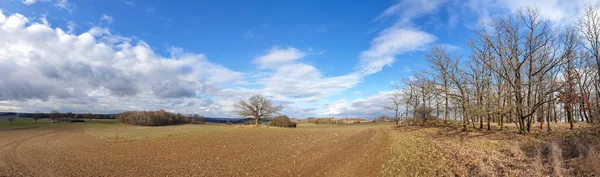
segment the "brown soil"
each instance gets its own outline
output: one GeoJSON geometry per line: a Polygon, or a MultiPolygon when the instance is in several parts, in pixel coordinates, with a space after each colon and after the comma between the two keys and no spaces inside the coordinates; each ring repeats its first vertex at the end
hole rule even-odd
{"type": "Polygon", "coordinates": [[[380,176],[382,166],[385,162],[386,149],[389,145],[389,130],[382,128],[354,129],[321,129],[258,131],[254,129],[240,129],[236,131],[189,136],[176,136],[127,141],[111,141],[96,137],[77,127],[68,127],[64,128],[42,128],[7,131],[0,133],[0,176],[380,176]]]}

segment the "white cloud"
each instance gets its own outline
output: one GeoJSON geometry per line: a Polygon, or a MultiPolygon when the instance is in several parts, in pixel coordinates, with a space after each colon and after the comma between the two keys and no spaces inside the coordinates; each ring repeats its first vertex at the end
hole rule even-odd
{"type": "Polygon", "coordinates": [[[103,14],[100,19],[101,20],[105,21],[110,24],[113,22],[113,17],[106,14],[103,14]]]}
{"type": "Polygon", "coordinates": [[[393,115],[394,113],[383,109],[384,106],[389,106],[391,103],[389,98],[395,91],[382,91],[370,96],[363,98],[359,98],[354,100],[349,103],[345,100],[341,99],[330,105],[327,113],[332,116],[341,117],[358,117],[371,118],[382,115],[393,115]]]}
{"type": "Polygon", "coordinates": [[[448,0],[403,0],[391,6],[384,11],[376,18],[372,21],[377,21],[388,17],[396,15],[399,17],[399,21],[396,23],[405,23],[409,22],[415,18],[421,17],[423,15],[429,14],[433,12],[437,11],[439,6],[448,0]]]}
{"type": "Polygon", "coordinates": [[[129,6],[135,6],[135,2],[131,1],[125,1],[123,2],[129,6]]]}
{"type": "Polygon", "coordinates": [[[388,8],[372,21],[378,21],[393,16],[397,16],[397,21],[390,26],[382,30],[372,41],[369,49],[360,53],[360,60],[357,69],[363,74],[367,75],[379,72],[386,66],[391,66],[395,61],[397,56],[405,53],[422,50],[428,45],[434,42],[437,38],[436,36],[413,27],[412,21],[425,15],[434,13],[438,11],[440,5],[446,3],[446,0],[402,0],[388,8]]]}
{"type": "Polygon", "coordinates": [[[51,0],[20,0],[23,4],[27,5],[31,5],[37,2],[48,2],[51,0]]]}
{"type": "Polygon", "coordinates": [[[395,62],[395,57],[398,55],[413,51],[422,50],[424,49],[426,45],[430,44],[436,40],[435,36],[425,32],[409,28],[405,28],[397,26],[393,26],[382,31],[377,37],[372,40],[370,49],[362,52],[360,56],[360,62],[358,67],[361,72],[365,74],[372,74],[381,71],[383,67],[388,66],[395,62]]]}
{"type": "Polygon", "coordinates": [[[57,1],[54,5],[57,7],[61,8],[68,11],[70,13],[72,13],[73,9],[75,9],[76,5],[72,3],[68,2],[68,0],[57,0],[57,1]]]}
{"type": "Polygon", "coordinates": [[[285,64],[290,63],[302,58],[306,55],[305,52],[304,52],[292,47],[284,48],[274,47],[264,55],[255,58],[254,63],[256,63],[261,69],[272,68],[285,64]]]}
{"type": "Polygon", "coordinates": [[[594,5],[600,2],[599,0],[592,0],[588,1],[580,0],[571,1],[555,0],[529,0],[525,1],[517,0],[489,0],[487,1],[471,0],[465,3],[465,5],[479,16],[479,21],[486,21],[494,17],[500,16],[504,16],[508,13],[510,13],[529,7],[537,8],[539,11],[541,16],[547,19],[554,24],[559,25],[567,25],[576,22],[576,19],[583,14],[585,6],[590,5],[594,5]]]}
{"type": "Polygon", "coordinates": [[[125,110],[168,109],[185,113],[191,113],[201,110],[216,110],[209,114],[218,115],[223,107],[217,102],[220,96],[221,84],[230,84],[243,83],[244,74],[230,70],[219,65],[211,63],[203,54],[186,53],[182,51],[168,58],[157,55],[146,42],[111,34],[108,29],[95,27],[86,32],[79,34],[66,33],[61,28],[52,28],[45,23],[31,22],[19,13],[7,16],[0,12],[0,74],[0,99],[2,107],[17,107],[19,111],[48,111],[52,109],[80,112],[107,112],[125,110]]]}
{"type": "Polygon", "coordinates": [[[74,31],[78,26],[77,24],[76,24],[72,21],[68,21],[67,24],[67,29],[68,29],[67,33],[73,33],[74,31]]]}
{"type": "Polygon", "coordinates": [[[346,100],[345,99],[341,99],[337,101],[328,108],[328,112],[326,112],[330,115],[336,115],[340,114],[345,111],[347,111],[344,109],[346,109],[348,105],[346,100]]]}
{"type": "Polygon", "coordinates": [[[274,93],[293,98],[305,98],[309,99],[314,98],[319,98],[341,92],[358,84],[361,80],[361,76],[356,74],[350,74],[333,77],[323,77],[317,69],[310,65],[298,63],[282,65],[271,75],[260,82],[265,85],[265,92],[274,93]]]}
{"type": "Polygon", "coordinates": [[[34,4],[36,1],[37,0],[21,0],[22,3],[28,5],[34,4]]]}
{"type": "MultiPolygon", "coordinates": [[[[283,48],[273,47],[263,55],[255,57],[253,63],[259,68],[257,75],[252,74],[252,84],[257,84],[257,88],[244,88],[248,82],[247,74],[236,72],[211,62],[203,54],[187,53],[182,48],[170,47],[170,57],[159,56],[146,42],[113,34],[106,28],[93,27],[89,31],[79,34],[74,34],[75,25],[69,25],[69,33],[59,28],[53,29],[44,24],[30,24],[25,17],[14,15],[3,21],[0,15],[0,62],[12,67],[0,68],[0,75],[6,75],[0,82],[8,84],[0,85],[0,101],[5,101],[0,106],[14,106],[24,111],[48,111],[52,109],[58,109],[62,111],[104,111],[113,112],[123,110],[165,109],[183,113],[204,112],[208,115],[225,116],[235,116],[232,112],[233,104],[251,94],[262,94],[285,106],[284,113],[294,115],[349,115],[358,116],[379,114],[382,110],[380,103],[386,92],[381,92],[376,95],[350,102],[342,100],[334,104],[325,105],[329,96],[341,93],[357,85],[365,76],[378,72],[386,66],[393,64],[397,56],[421,49],[436,40],[436,37],[415,27],[399,25],[425,14],[434,12],[438,8],[412,0],[418,4],[414,6],[398,7],[379,18],[398,14],[398,22],[383,30],[371,41],[369,49],[361,52],[355,70],[349,73],[336,76],[325,76],[314,66],[302,62],[303,57],[315,55],[312,49],[302,50],[292,47],[283,48]]],[[[113,20],[107,14],[100,18],[108,22],[113,20]]]]}

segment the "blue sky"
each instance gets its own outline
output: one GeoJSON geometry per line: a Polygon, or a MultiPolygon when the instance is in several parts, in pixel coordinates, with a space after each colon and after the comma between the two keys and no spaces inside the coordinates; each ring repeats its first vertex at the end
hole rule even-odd
{"type": "Polygon", "coordinates": [[[423,56],[431,46],[438,45],[467,57],[469,50],[465,43],[471,36],[470,32],[478,23],[502,16],[524,7],[537,7],[543,16],[554,24],[563,25],[579,16],[587,1],[534,0],[530,1],[508,0],[431,0],[331,1],[166,1],[117,0],[95,1],[55,0],[0,0],[0,36],[0,73],[8,77],[0,78],[0,111],[47,111],[54,110],[80,112],[116,112],[126,110],[146,110],[163,109],[175,112],[198,113],[210,116],[235,117],[232,104],[252,94],[262,94],[285,106],[284,114],[301,118],[312,116],[349,116],[372,117],[389,113],[382,109],[393,90],[390,84],[428,68],[423,56]]]}

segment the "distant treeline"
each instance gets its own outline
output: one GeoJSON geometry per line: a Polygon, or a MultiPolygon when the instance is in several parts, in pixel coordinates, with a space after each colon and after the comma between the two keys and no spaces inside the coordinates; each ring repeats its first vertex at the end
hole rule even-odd
{"type": "MultiPolygon", "coordinates": [[[[27,118],[45,119],[47,118],[66,121],[76,119],[118,119],[119,115],[127,116],[136,115],[131,113],[146,112],[146,116],[140,116],[145,120],[147,125],[149,121],[157,120],[156,122],[176,123],[176,124],[195,123],[193,124],[199,123],[198,121],[201,116],[204,120],[204,122],[215,123],[247,124],[254,123],[254,118],[227,118],[209,117],[205,117],[195,114],[178,114],[167,112],[163,110],[160,111],[128,111],[118,114],[105,114],[83,113],[61,113],[57,111],[53,111],[52,113],[28,113],[6,112],[0,112],[0,116],[5,115],[17,115],[18,117],[27,118]],[[155,114],[150,114],[150,112],[157,113],[155,112],[160,112],[159,117],[166,117],[164,118],[155,118],[156,116],[151,117],[153,118],[144,118],[155,114]],[[194,115],[198,117],[194,120],[194,115]],[[183,123],[179,123],[181,118],[183,123]],[[170,117],[171,122],[167,121],[170,117]],[[157,119],[161,119],[160,121],[157,119]]],[[[137,121],[131,121],[133,125],[142,125],[144,124],[137,124],[133,123],[134,122],[141,122],[139,116],[137,121]]],[[[259,122],[269,122],[269,120],[265,119],[259,122]]]]}
{"type": "Polygon", "coordinates": [[[115,119],[115,114],[103,114],[83,113],[62,113],[58,112],[48,113],[25,113],[5,112],[0,112],[0,116],[5,115],[13,115],[15,114],[19,117],[30,118],[52,118],[53,116],[62,118],[79,119],[115,119]]]}
{"type": "Polygon", "coordinates": [[[341,118],[337,119],[332,117],[326,118],[318,118],[310,117],[304,120],[300,120],[300,122],[305,123],[324,124],[339,124],[354,123],[358,123],[366,121],[366,119],[362,118],[341,118]]]}
{"type": "Polygon", "coordinates": [[[237,124],[245,124],[254,120],[251,118],[216,118],[206,117],[196,114],[190,114],[186,115],[177,113],[172,113],[162,110],[158,111],[129,111],[121,113],[116,116],[119,122],[127,124],[149,126],[179,125],[180,124],[202,124],[207,122],[214,123],[237,124]]]}
{"type": "Polygon", "coordinates": [[[189,123],[204,123],[204,117],[197,115],[197,114],[191,117],[186,116],[182,114],[178,114],[167,112],[163,110],[158,111],[129,111],[121,113],[116,116],[119,122],[133,125],[154,126],[175,125],[189,123]]]}

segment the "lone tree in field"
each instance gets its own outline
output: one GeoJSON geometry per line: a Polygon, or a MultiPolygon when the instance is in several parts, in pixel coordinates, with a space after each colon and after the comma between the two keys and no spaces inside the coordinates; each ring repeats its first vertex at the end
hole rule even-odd
{"type": "Polygon", "coordinates": [[[258,125],[260,119],[269,118],[272,114],[276,114],[284,108],[281,105],[277,106],[273,106],[272,101],[260,95],[255,95],[246,100],[242,100],[234,105],[237,113],[241,116],[245,117],[252,116],[255,120],[255,125],[258,125]]]}
{"type": "Polygon", "coordinates": [[[37,124],[39,119],[41,118],[41,116],[39,112],[40,111],[36,111],[36,113],[32,114],[32,120],[33,118],[36,124],[37,124]]]}
{"type": "Polygon", "coordinates": [[[10,125],[12,125],[14,120],[17,119],[15,118],[17,117],[12,115],[8,117],[8,121],[10,122],[10,125]]]}

